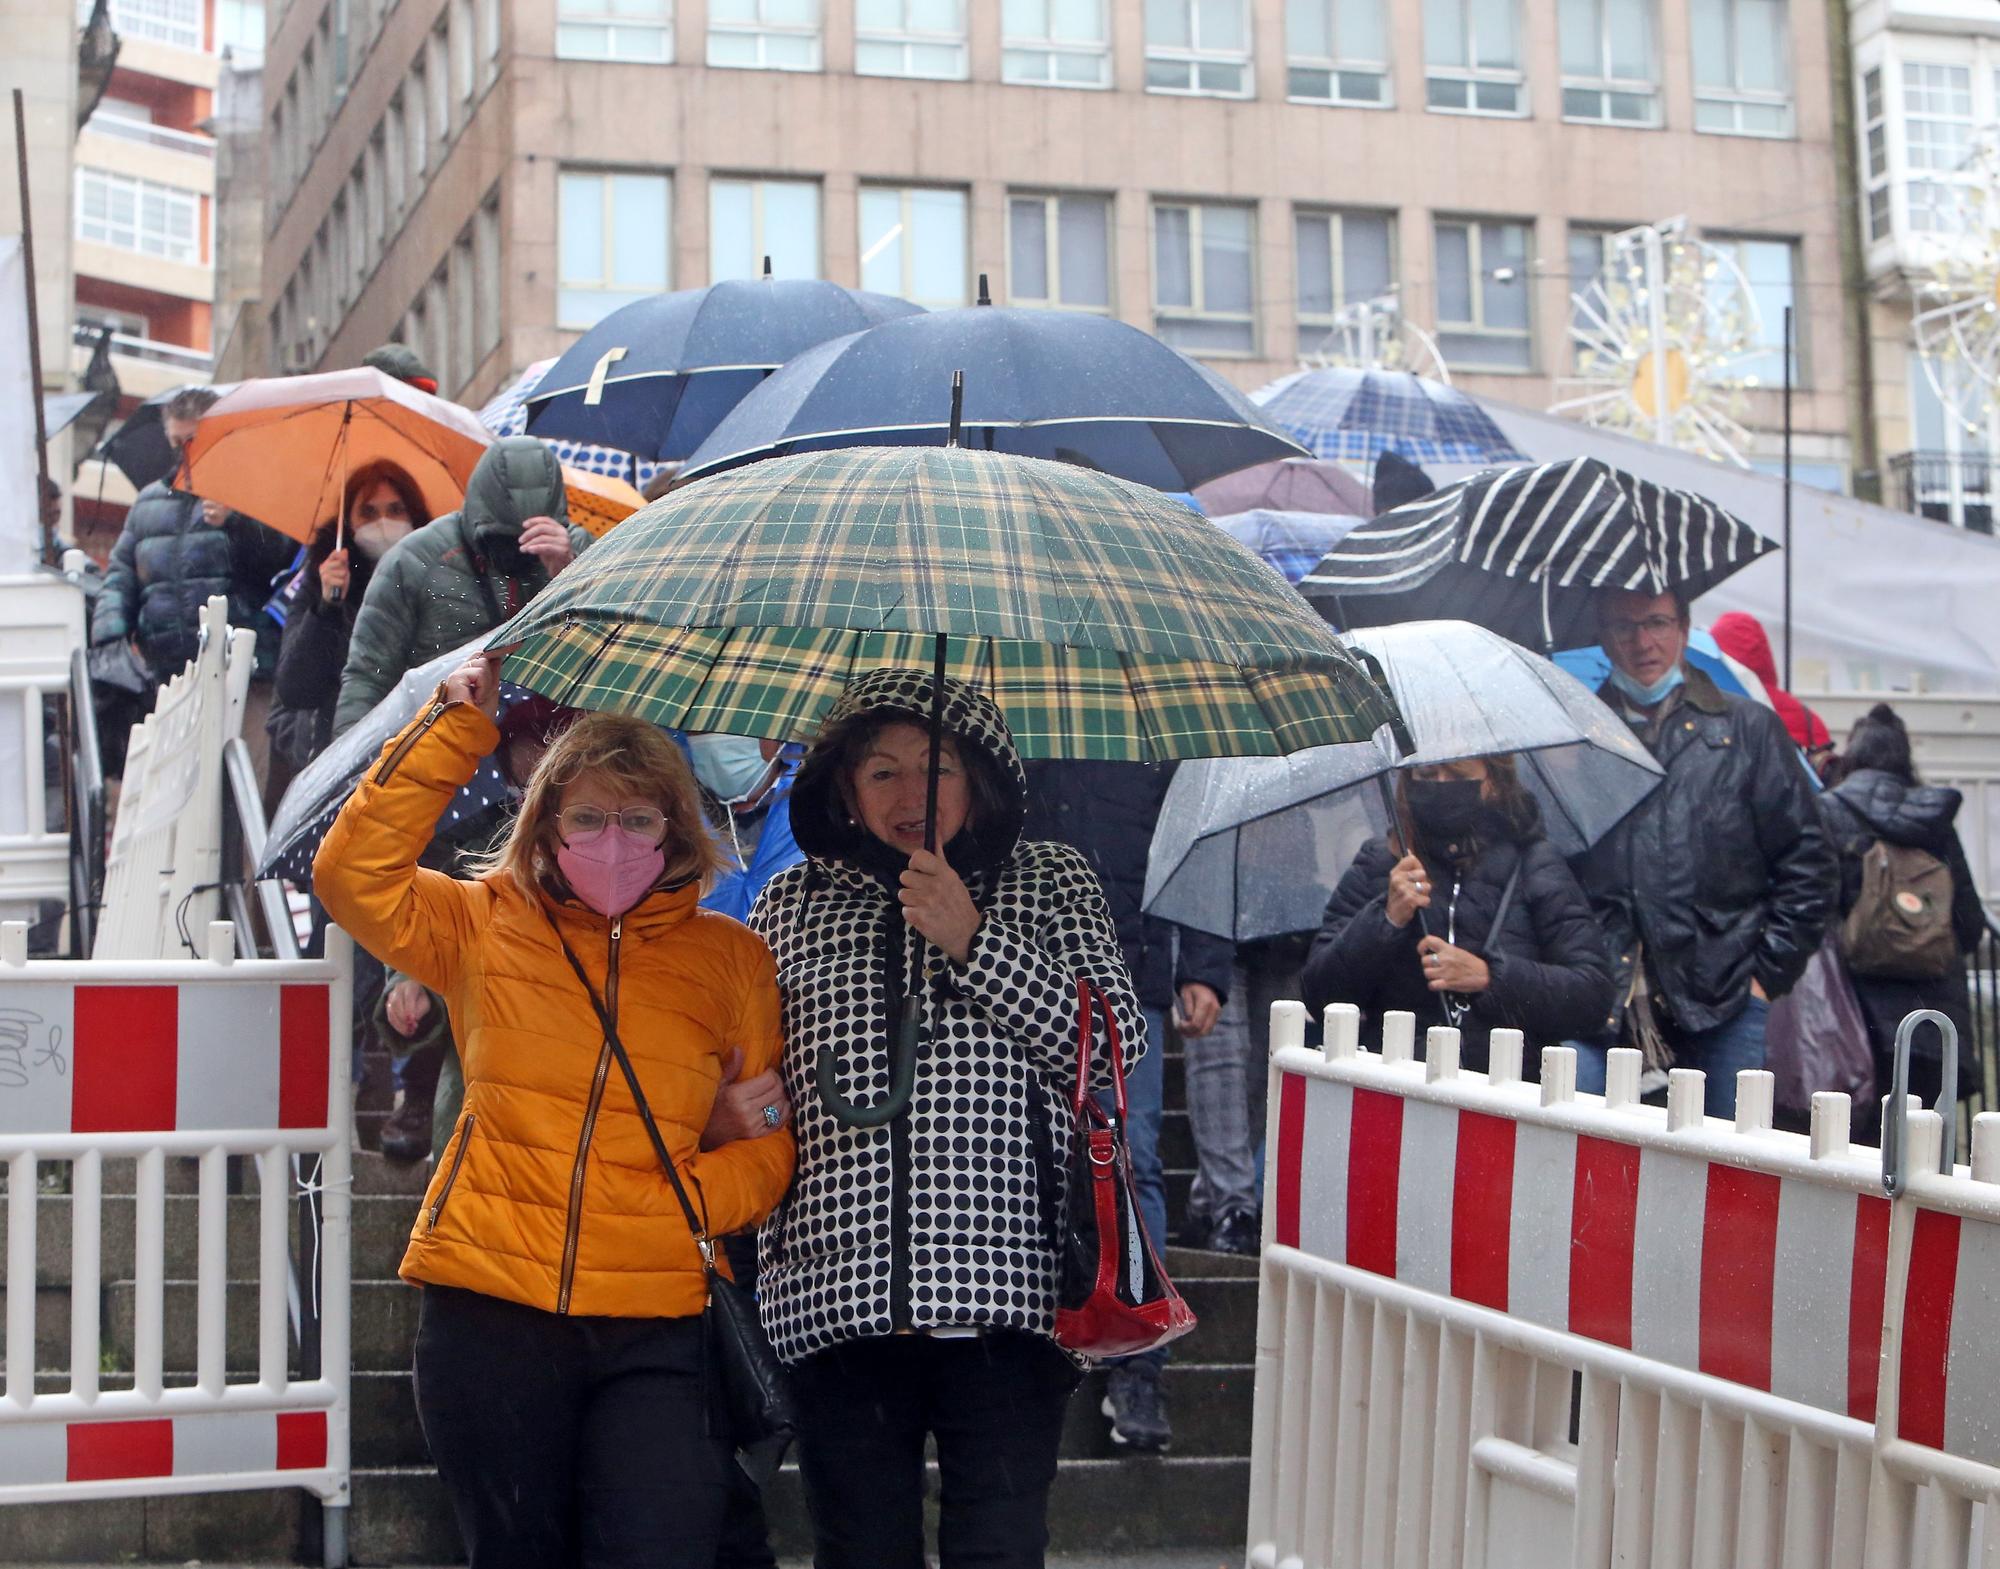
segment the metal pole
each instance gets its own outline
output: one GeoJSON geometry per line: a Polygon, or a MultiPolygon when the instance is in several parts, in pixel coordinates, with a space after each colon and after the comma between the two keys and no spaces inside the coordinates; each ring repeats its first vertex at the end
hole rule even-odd
{"type": "Polygon", "coordinates": [[[58,560],[55,532],[45,519],[43,500],[53,483],[48,468],[46,423],[43,405],[43,371],[41,363],[31,204],[23,90],[16,86],[12,92],[17,151],[17,168],[27,315],[27,326],[38,473],[38,491],[34,499],[35,515],[41,521],[43,563],[54,567],[58,560]]]}
{"type": "Polygon", "coordinates": [[[1783,584],[1782,627],[1783,684],[1788,691],[1793,683],[1792,637],[1793,625],[1792,596],[1793,574],[1793,357],[1794,309],[1788,304],[1784,309],[1783,332],[1783,454],[1782,577],[1783,584]]]}

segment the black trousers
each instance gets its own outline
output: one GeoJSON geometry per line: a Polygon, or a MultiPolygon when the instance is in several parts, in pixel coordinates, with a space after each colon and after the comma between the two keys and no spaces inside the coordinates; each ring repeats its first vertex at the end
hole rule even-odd
{"type": "Polygon", "coordinates": [[[927,1434],[936,1441],[941,1483],[938,1552],[941,1569],[1042,1569],[1047,1545],[1048,1492],[1055,1475],[1065,1407],[1080,1377],[1072,1362],[1048,1341],[1025,1333],[998,1331],[967,1338],[895,1336],[850,1342],[808,1358],[791,1370],[799,1428],[799,1459],[816,1542],[815,1569],[924,1569],[924,1453],[927,1434]]]}
{"type": "Polygon", "coordinates": [[[473,1569],[637,1569],[714,1569],[735,1465],[725,1449],[707,1436],[702,1370],[703,1336],[700,1320],[562,1317],[473,1292],[425,1286],[415,1356],[417,1407],[426,1440],[450,1496],[473,1569]]]}

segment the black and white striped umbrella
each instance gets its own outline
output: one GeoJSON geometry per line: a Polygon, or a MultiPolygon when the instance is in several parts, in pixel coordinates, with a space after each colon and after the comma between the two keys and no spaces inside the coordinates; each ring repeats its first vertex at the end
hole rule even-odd
{"type": "Polygon", "coordinates": [[[1777,546],[1750,526],[1699,495],[1658,485],[1586,456],[1537,466],[1486,470],[1379,516],[1353,530],[1297,585],[1342,627],[1387,625],[1446,616],[1475,622],[1526,646],[1559,650],[1597,642],[1593,597],[1604,588],[1677,592],[1688,602],[1777,546]]]}

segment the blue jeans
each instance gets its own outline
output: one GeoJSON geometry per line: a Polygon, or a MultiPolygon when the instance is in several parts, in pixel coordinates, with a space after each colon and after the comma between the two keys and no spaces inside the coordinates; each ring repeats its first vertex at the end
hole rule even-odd
{"type": "MultiPolygon", "coordinates": [[[[1159,1145],[1164,1106],[1164,1053],[1168,1025],[1163,1013],[1152,1009],[1143,1009],[1147,1049],[1126,1079],[1127,1137],[1142,1218],[1155,1248],[1164,1250],[1167,1235],[1166,1192],[1159,1145]]],[[[1125,1360],[1157,1369],[1165,1364],[1169,1352],[1164,1347],[1125,1360]]],[[[1098,1094],[1099,1103],[1108,1111],[1115,1112],[1115,1098],[1110,1090],[1098,1094]]]]}
{"type": "MultiPolygon", "coordinates": [[[[1743,1069],[1761,1069],[1765,1062],[1765,1038],[1770,1003],[1752,995],[1737,1015],[1705,1031],[1685,1032],[1669,1027],[1665,1032],[1677,1066],[1701,1069],[1705,1074],[1705,1110],[1707,1115],[1730,1119],[1735,1116],[1736,1074],[1743,1069]]],[[[1603,1094],[1608,1058],[1607,1048],[1572,1040],[1577,1053],[1577,1090],[1584,1093],[1603,1094]]]]}

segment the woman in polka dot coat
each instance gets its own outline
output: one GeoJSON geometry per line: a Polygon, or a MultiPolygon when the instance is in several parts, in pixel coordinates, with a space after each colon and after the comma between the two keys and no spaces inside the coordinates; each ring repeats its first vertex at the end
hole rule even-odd
{"type": "Polygon", "coordinates": [[[799,1159],[791,1194],[761,1232],[760,1290],[766,1327],[791,1370],[800,1418],[800,1457],[821,1569],[922,1569],[924,1441],[935,1438],[941,1476],[940,1563],[1039,1567],[1063,1413],[1078,1373],[1052,1340],[1062,1179],[1071,1132],[1078,1029],[1076,979],[1089,977],[1109,1000],[1130,1064],[1143,1048],[1141,1016],[1102,891],[1083,857],[1065,845],[1020,842],[1026,780],[1004,718],[984,695],[947,681],[935,855],[923,847],[931,677],[919,671],[881,670],[854,681],[802,766],[792,795],[794,835],[809,859],[772,880],[750,918],[776,955],[785,1022],[784,1080],[795,1108],[799,1159]],[[882,1128],[844,1127],[814,1090],[813,1069],[822,1047],[832,1048],[842,1096],[866,1105],[888,1093],[892,1042],[915,948],[924,964],[926,1027],[909,1110],[882,1128]]]}

